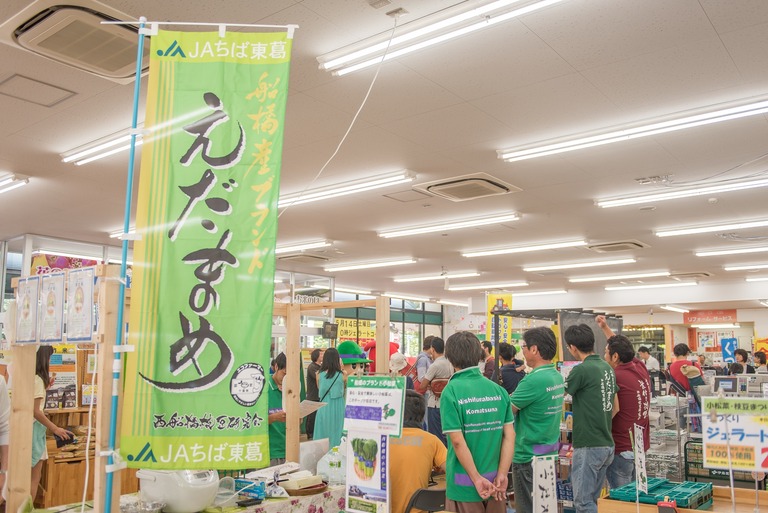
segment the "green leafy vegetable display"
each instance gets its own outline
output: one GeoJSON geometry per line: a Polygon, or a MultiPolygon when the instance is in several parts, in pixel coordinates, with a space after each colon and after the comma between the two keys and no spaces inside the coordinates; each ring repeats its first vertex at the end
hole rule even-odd
{"type": "Polygon", "coordinates": [[[354,455],[354,469],[357,476],[361,479],[366,481],[372,479],[375,469],[378,450],[378,445],[376,441],[371,439],[362,439],[356,438],[351,441],[354,455]]]}

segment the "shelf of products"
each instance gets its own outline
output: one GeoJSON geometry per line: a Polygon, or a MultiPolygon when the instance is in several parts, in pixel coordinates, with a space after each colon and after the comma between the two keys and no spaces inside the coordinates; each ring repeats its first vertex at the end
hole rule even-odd
{"type": "Polygon", "coordinates": [[[651,446],[646,455],[646,466],[649,477],[656,477],[679,481],[683,480],[684,470],[684,447],[688,437],[688,431],[686,427],[686,416],[688,412],[687,400],[673,396],[654,397],[651,402],[651,423],[650,430],[651,446]]]}
{"type": "MultiPolygon", "coordinates": [[[[710,480],[730,481],[730,471],[722,469],[714,469],[704,468],[703,463],[703,445],[701,441],[697,440],[690,440],[685,445],[685,479],[695,481],[699,479],[710,480]]],[[[734,481],[752,483],[756,482],[751,472],[741,471],[733,471],[733,477],[734,481]]],[[[765,479],[759,481],[759,486],[765,490],[765,479]]]]}

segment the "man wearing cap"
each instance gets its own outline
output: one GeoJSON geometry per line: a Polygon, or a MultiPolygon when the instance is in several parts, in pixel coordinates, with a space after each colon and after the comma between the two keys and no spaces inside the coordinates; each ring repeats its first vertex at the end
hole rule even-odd
{"type": "Polygon", "coordinates": [[[414,390],[414,383],[412,378],[408,375],[409,365],[405,356],[401,352],[396,352],[390,356],[389,366],[391,375],[396,377],[399,376],[406,376],[406,390],[414,390]]]}

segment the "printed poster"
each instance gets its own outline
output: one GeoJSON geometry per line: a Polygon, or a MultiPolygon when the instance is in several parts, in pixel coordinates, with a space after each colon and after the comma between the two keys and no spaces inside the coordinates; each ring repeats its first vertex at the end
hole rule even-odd
{"type": "Polygon", "coordinates": [[[370,431],[348,431],[347,435],[346,450],[347,459],[346,468],[346,506],[345,511],[349,513],[389,513],[390,491],[388,485],[389,474],[388,447],[389,435],[370,431]]]}
{"type": "Polygon", "coordinates": [[[558,456],[534,456],[533,461],[533,511],[540,512],[558,512],[556,475],[555,463],[558,456]]]}
{"type": "Polygon", "coordinates": [[[760,398],[724,398],[704,397],[702,411],[707,412],[716,411],[716,421],[713,422],[710,414],[702,415],[703,422],[702,437],[705,468],[729,469],[729,454],[730,456],[730,469],[736,470],[764,472],[768,470],[768,410],[768,399],[760,398]]]}
{"type": "Polygon", "coordinates": [[[401,436],[403,412],[405,396],[405,377],[377,376],[350,376],[347,381],[346,403],[345,410],[344,429],[348,431],[376,432],[397,437],[401,436]]]}
{"type": "Polygon", "coordinates": [[[698,331],[698,346],[701,348],[711,348],[715,347],[716,343],[716,336],[715,332],[706,332],[698,331]]]}
{"type": "MultiPolygon", "coordinates": [[[[502,294],[486,293],[487,311],[486,336],[486,340],[494,342],[494,325],[495,316],[490,312],[495,308],[501,310],[510,310],[512,307],[512,294],[502,294]]],[[[514,345],[512,337],[512,317],[500,315],[498,318],[499,322],[499,343],[504,342],[514,345]]]]}
{"type": "Polygon", "coordinates": [[[29,277],[25,278],[20,278],[18,282],[17,293],[16,343],[33,343],[37,342],[38,336],[38,307],[39,277],[29,277]]]}
{"type": "Polygon", "coordinates": [[[83,406],[88,406],[97,403],[97,385],[83,384],[82,387],[82,402],[83,406]]]}
{"type": "Polygon", "coordinates": [[[60,272],[41,275],[41,290],[40,295],[41,301],[41,310],[40,343],[59,343],[63,341],[64,316],[64,297],[65,273],[60,272]]]}
{"type": "Polygon", "coordinates": [[[349,340],[356,341],[362,347],[371,342],[375,342],[376,333],[371,320],[364,320],[341,318],[335,318],[338,325],[337,340],[342,341],[349,340]]]}
{"type": "Polygon", "coordinates": [[[91,341],[93,337],[94,293],[95,267],[69,271],[67,279],[67,342],[86,341],[91,341]]]}
{"type": "Polygon", "coordinates": [[[134,244],[129,340],[137,350],[127,355],[121,451],[130,467],[161,469],[239,469],[269,466],[267,386],[274,292],[275,248],[282,144],[293,28],[282,32],[189,32],[161,31],[152,36],[145,131],[138,196],[136,231],[142,238],[134,244]]]}
{"type": "Polygon", "coordinates": [[[648,479],[646,467],[646,461],[644,445],[644,428],[637,424],[633,424],[634,455],[634,461],[636,476],[636,486],[638,490],[648,493],[648,479]]]}
{"type": "Polygon", "coordinates": [[[50,374],[53,379],[53,383],[46,389],[45,409],[69,408],[75,408],[78,406],[77,373],[77,346],[74,344],[58,344],[53,346],[55,352],[51,355],[50,362],[50,374]]]}

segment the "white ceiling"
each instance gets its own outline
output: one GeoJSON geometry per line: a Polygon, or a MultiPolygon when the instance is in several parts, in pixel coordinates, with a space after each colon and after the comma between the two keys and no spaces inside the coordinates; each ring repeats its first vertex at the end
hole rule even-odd
{"type": "MultiPolygon", "coordinates": [[[[594,199],[659,190],[659,185],[638,185],[635,178],[674,174],[674,185],[719,174],[733,178],[765,172],[768,152],[768,117],[761,115],[641,139],[514,163],[499,161],[496,150],[768,93],[768,3],[764,0],[567,0],[541,11],[385,63],[360,118],[339,153],[315,183],[317,187],[408,168],[417,174],[416,184],[483,171],[524,190],[514,194],[458,203],[431,196],[403,202],[388,197],[410,190],[410,186],[395,186],[344,198],[291,207],[279,219],[279,245],[326,238],[335,242],[331,250],[315,252],[335,264],[401,257],[419,258],[412,265],[336,274],[338,285],[464,302],[474,292],[448,292],[443,282],[394,283],[392,278],[473,270],[482,276],[451,281],[451,285],[528,281],[525,292],[565,288],[568,295],[515,298],[514,308],[584,307],[623,313],[645,311],[666,302],[697,308],[760,308],[757,299],[768,297],[768,283],[746,283],[743,278],[760,274],[723,271],[724,264],[768,263],[768,253],[704,258],[693,256],[696,250],[768,245],[768,228],[745,230],[738,235],[753,240],[736,242],[711,234],[657,239],[655,229],[768,218],[767,193],[762,189],[662,202],[648,212],[636,206],[604,210],[594,206],[594,199]],[[604,283],[571,284],[567,278],[658,271],[711,273],[697,287],[630,292],[604,292],[604,283]],[[636,239],[648,248],[606,255],[580,248],[468,259],[460,251],[581,239],[593,244],[636,239]],[[521,220],[503,225],[384,240],[376,231],[488,215],[507,211],[520,212],[521,220]],[[637,264],[539,274],[524,272],[521,267],[617,258],[636,257],[637,264]]],[[[125,154],[80,167],[60,162],[60,154],[131,125],[132,85],[119,85],[7,45],[0,45],[0,82],[17,73],[76,93],[50,108],[0,94],[0,171],[30,176],[30,185],[0,196],[0,241],[30,233],[105,244],[114,243],[106,234],[122,227],[127,158],[125,154]]],[[[285,130],[281,194],[298,193],[311,181],[339,143],[375,74],[374,68],[338,78],[317,68],[317,56],[392,28],[392,19],[383,12],[402,6],[413,14],[400,24],[460,2],[456,0],[398,0],[378,11],[365,0],[163,1],[112,0],[105,3],[133,18],[197,22],[297,24],[285,130]]],[[[0,24],[29,5],[26,0],[6,0],[0,4],[0,24]]],[[[277,263],[279,268],[323,275],[323,264],[277,263]]],[[[650,277],[647,284],[670,280],[650,277]]]]}

